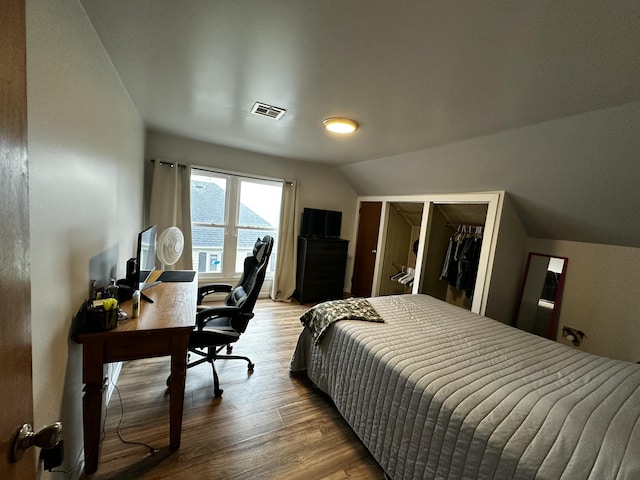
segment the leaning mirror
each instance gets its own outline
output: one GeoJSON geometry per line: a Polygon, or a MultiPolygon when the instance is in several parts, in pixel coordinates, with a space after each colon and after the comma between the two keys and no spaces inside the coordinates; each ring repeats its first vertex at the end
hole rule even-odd
{"type": "Polygon", "coordinates": [[[535,253],[529,253],[522,288],[521,300],[516,319],[515,326],[520,329],[554,340],[556,336],[556,320],[568,259],[564,257],[559,257],[535,253]]]}

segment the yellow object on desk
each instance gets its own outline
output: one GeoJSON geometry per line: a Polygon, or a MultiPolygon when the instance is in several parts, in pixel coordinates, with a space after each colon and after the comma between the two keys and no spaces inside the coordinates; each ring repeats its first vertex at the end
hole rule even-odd
{"type": "Polygon", "coordinates": [[[117,307],[118,305],[117,300],[111,298],[107,299],[103,299],[87,302],[85,309],[85,321],[84,330],[91,332],[99,332],[114,329],[117,325],[118,318],[117,307]]]}

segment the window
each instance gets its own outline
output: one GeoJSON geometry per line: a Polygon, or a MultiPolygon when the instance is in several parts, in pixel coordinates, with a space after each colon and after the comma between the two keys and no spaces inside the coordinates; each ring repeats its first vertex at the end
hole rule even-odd
{"type": "Polygon", "coordinates": [[[282,182],[244,177],[230,174],[193,169],[191,177],[192,246],[194,267],[205,276],[235,277],[242,272],[245,258],[252,254],[253,246],[257,238],[268,234],[274,238],[274,248],[269,262],[268,275],[275,270],[275,260],[282,190],[282,182]]]}

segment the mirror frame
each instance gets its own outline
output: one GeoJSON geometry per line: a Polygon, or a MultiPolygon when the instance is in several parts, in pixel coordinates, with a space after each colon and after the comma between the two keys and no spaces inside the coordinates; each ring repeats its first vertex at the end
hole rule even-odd
{"type": "Polygon", "coordinates": [[[568,258],[562,256],[533,252],[529,252],[521,285],[519,298],[520,300],[512,325],[517,328],[518,321],[523,301],[523,297],[528,277],[532,259],[534,256],[541,257],[545,257],[549,259],[560,259],[564,261],[559,277],[557,289],[554,298],[554,305],[549,318],[548,323],[544,337],[555,341],[557,337],[557,328],[556,321],[558,314],[559,306],[562,295],[565,280],[568,258]]]}

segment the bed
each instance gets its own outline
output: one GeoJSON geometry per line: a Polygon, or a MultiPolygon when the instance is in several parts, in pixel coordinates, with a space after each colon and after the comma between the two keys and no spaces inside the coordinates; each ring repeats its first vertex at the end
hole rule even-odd
{"type": "Polygon", "coordinates": [[[316,343],[307,326],[303,329],[290,362],[291,373],[305,372],[311,381],[326,394],[392,480],[413,479],[640,479],[640,365],[597,356],[554,342],[448,304],[427,295],[396,295],[366,299],[384,321],[341,320],[330,325],[316,343]]]}

